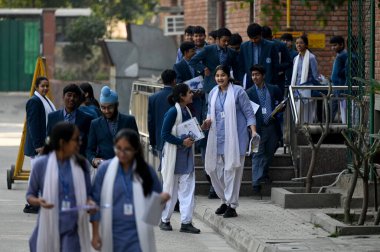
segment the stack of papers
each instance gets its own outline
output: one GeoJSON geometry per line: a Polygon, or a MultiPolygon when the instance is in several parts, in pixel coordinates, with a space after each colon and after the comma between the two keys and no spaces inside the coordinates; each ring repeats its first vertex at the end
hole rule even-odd
{"type": "Polygon", "coordinates": [[[287,97],[286,99],[285,99],[277,105],[273,111],[272,110],[271,117],[274,117],[277,113],[282,112],[285,107],[286,107],[286,103],[288,99],[287,97]]]}
{"type": "Polygon", "coordinates": [[[248,149],[246,153],[247,156],[251,155],[253,153],[257,153],[259,148],[260,140],[260,136],[257,134],[251,138],[249,144],[248,149]]]}
{"type": "Polygon", "coordinates": [[[155,192],[152,192],[144,214],[142,220],[146,223],[155,226],[159,224],[161,218],[162,212],[165,206],[165,203],[162,203],[161,195],[155,192]]]}
{"type": "Polygon", "coordinates": [[[180,138],[184,139],[188,137],[192,138],[193,141],[198,141],[204,138],[205,136],[200,126],[196,117],[194,117],[182,123],[180,123],[177,127],[177,134],[180,138]]]}
{"type": "Polygon", "coordinates": [[[202,90],[203,88],[203,82],[204,84],[203,78],[202,76],[198,76],[196,77],[191,79],[184,82],[186,84],[190,87],[190,89],[194,91],[195,90],[202,90]]]}

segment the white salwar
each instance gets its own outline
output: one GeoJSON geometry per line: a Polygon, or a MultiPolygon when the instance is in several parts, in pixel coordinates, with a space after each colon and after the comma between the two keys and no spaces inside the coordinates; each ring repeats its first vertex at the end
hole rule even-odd
{"type": "MultiPolygon", "coordinates": [[[[46,209],[41,206],[40,210],[37,241],[37,251],[42,252],[60,252],[59,217],[59,191],[58,184],[59,178],[57,157],[56,152],[52,152],[49,154],[44,181],[44,185],[42,197],[45,201],[54,205],[53,209],[46,209]]],[[[75,193],[76,203],[78,206],[85,205],[87,201],[87,195],[84,171],[76,162],[72,157],[70,161],[71,168],[75,193]]],[[[80,242],[81,251],[90,251],[89,217],[87,211],[79,211],[77,224],[78,226],[78,234],[80,242]]]]}
{"type": "MultiPolygon", "coordinates": [[[[300,120],[302,124],[304,122],[309,123],[313,123],[315,116],[315,110],[316,110],[314,101],[310,100],[311,96],[311,90],[298,90],[299,98],[296,102],[296,107],[298,115],[301,119],[300,120]],[[301,116],[301,103],[303,104],[303,108],[302,117],[301,116]],[[306,98],[302,100],[301,98],[306,98]]],[[[301,80],[299,84],[303,84],[307,81],[309,70],[310,54],[309,50],[306,50],[303,60],[302,65],[301,80]]],[[[292,75],[291,84],[292,86],[296,86],[297,72],[297,68],[300,56],[299,53],[295,58],[292,75]]]]}
{"type": "MultiPolygon", "coordinates": [[[[110,163],[107,169],[102,186],[101,195],[101,212],[100,227],[102,243],[101,252],[113,252],[112,216],[113,195],[115,179],[116,177],[119,165],[119,159],[115,156],[110,163]]],[[[133,179],[133,206],[134,204],[136,223],[138,236],[140,243],[140,247],[143,252],[155,252],[156,248],[154,235],[153,226],[144,222],[143,219],[147,205],[151,196],[144,197],[141,178],[134,172],[133,179]]],[[[133,171],[136,169],[136,165],[134,161],[132,169],[133,171]]]]}
{"type": "MultiPolygon", "coordinates": [[[[236,109],[234,92],[232,84],[228,85],[227,94],[224,106],[225,120],[225,136],[224,155],[217,155],[217,141],[216,124],[215,105],[218,94],[218,90],[215,90],[211,98],[210,105],[209,119],[211,119],[211,124],[209,132],[206,150],[205,170],[210,177],[213,186],[219,198],[226,204],[235,209],[238,205],[239,193],[245,157],[240,155],[238,134],[237,129],[236,109]]],[[[218,86],[213,88],[219,88],[218,86]]]]}
{"type": "MultiPolygon", "coordinates": [[[[189,174],[174,174],[176,158],[177,149],[176,145],[165,142],[164,145],[162,154],[161,171],[163,182],[163,191],[169,193],[171,196],[170,200],[166,203],[165,209],[163,210],[161,220],[164,222],[169,222],[175,206],[178,198],[180,202],[181,224],[188,224],[192,222],[193,212],[195,204],[194,196],[195,188],[195,180],[194,171],[189,174]]],[[[182,122],[182,112],[179,103],[175,103],[175,107],[177,111],[177,116],[171,131],[171,135],[177,136],[177,125],[182,122]]],[[[188,114],[192,117],[190,110],[186,107],[188,114]]]]}

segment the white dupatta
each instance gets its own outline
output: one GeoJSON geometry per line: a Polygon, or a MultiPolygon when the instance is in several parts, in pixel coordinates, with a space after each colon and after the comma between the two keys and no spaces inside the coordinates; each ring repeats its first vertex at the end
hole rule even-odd
{"type": "MultiPolygon", "coordinates": [[[[162,153],[161,171],[163,182],[163,192],[166,192],[172,195],[172,193],[174,182],[174,172],[176,159],[177,147],[176,145],[165,142],[164,145],[162,153]]],[[[181,123],[182,121],[182,112],[179,103],[175,103],[175,107],[177,111],[177,116],[174,124],[172,128],[171,133],[172,135],[177,136],[177,125],[181,123]]],[[[190,116],[191,118],[192,116],[190,110],[186,107],[187,110],[190,116]]]]}
{"type": "Polygon", "coordinates": [[[44,97],[39,93],[36,91],[35,90],[34,95],[35,95],[40,99],[43,104],[45,111],[45,115],[46,119],[45,121],[47,127],[48,121],[48,114],[52,112],[56,111],[56,109],[54,105],[47,96],[44,97]]]}
{"type": "MultiPolygon", "coordinates": [[[[302,84],[306,82],[308,77],[309,70],[310,54],[309,50],[306,50],[303,60],[302,65],[301,80],[299,84],[302,84]]],[[[291,81],[291,85],[294,86],[296,85],[297,73],[297,71],[300,55],[299,53],[295,58],[294,64],[293,67],[292,77],[291,81]]],[[[311,97],[311,90],[298,90],[299,94],[301,94],[302,97],[311,97]]],[[[306,101],[307,103],[308,99],[304,101],[305,103],[306,101]]]]}
{"type": "MultiPolygon", "coordinates": [[[[115,156],[111,161],[108,167],[103,181],[101,193],[101,206],[106,206],[101,208],[101,215],[100,224],[102,244],[101,251],[104,252],[113,252],[112,215],[113,195],[115,179],[117,175],[119,166],[119,159],[115,156]]],[[[145,210],[151,196],[145,197],[143,191],[141,178],[135,173],[133,175],[133,202],[135,213],[137,231],[139,239],[140,247],[143,252],[155,252],[156,248],[154,236],[153,226],[148,224],[143,221],[145,210]]],[[[132,168],[134,172],[136,168],[136,164],[134,161],[132,168]]]]}
{"type": "MultiPolygon", "coordinates": [[[[46,202],[54,204],[53,209],[46,209],[41,206],[40,210],[38,227],[37,246],[37,252],[60,252],[59,214],[60,211],[59,206],[59,181],[58,164],[56,154],[54,151],[49,154],[48,159],[44,181],[43,193],[41,197],[46,200],[46,202]]],[[[76,202],[77,206],[85,205],[87,201],[86,184],[83,170],[72,157],[70,161],[74,187],[76,202]]],[[[77,222],[78,228],[78,234],[80,242],[81,251],[90,251],[89,217],[87,211],[78,211],[78,218],[77,222]]]]}
{"type": "MultiPolygon", "coordinates": [[[[224,105],[224,109],[225,117],[224,121],[225,125],[225,143],[224,147],[225,169],[226,171],[232,170],[241,166],[240,157],[239,142],[237,130],[237,124],[236,111],[235,98],[233,85],[231,82],[228,86],[226,99],[224,105]]],[[[217,86],[209,93],[212,93],[210,104],[210,109],[209,114],[211,121],[211,126],[209,131],[207,145],[206,150],[205,169],[208,174],[216,169],[217,157],[217,141],[216,122],[215,105],[218,95],[219,91],[219,87],[217,86]]]]}

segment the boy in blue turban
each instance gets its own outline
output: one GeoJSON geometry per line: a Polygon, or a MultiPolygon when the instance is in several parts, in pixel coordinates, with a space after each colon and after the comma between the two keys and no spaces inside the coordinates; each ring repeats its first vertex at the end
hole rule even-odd
{"type": "Polygon", "coordinates": [[[134,116],[119,113],[118,108],[118,96],[116,92],[112,90],[107,86],[104,86],[101,91],[100,98],[100,107],[102,114],[102,116],[92,121],[90,128],[86,154],[87,158],[93,166],[96,169],[102,161],[113,158],[115,154],[113,148],[113,141],[114,137],[120,129],[128,128],[134,130],[138,133],[138,128],[134,116]]]}

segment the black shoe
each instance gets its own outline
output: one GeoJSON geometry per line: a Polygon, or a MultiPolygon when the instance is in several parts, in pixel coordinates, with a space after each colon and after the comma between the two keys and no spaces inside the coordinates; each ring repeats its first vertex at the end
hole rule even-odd
{"type": "Polygon", "coordinates": [[[261,185],[255,185],[254,187],[253,185],[253,190],[254,194],[260,194],[261,192],[261,185]]]}
{"type": "Polygon", "coordinates": [[[190,224],[181,224],[180,232],[184,232],[189,233],[198,234],[200,233],[200,229],[195,228],[192,224],[193,223],[188,223],[190,224]]]}
{"type": "Polygon", "coordinates": [[[179,203],[179,202],[178,200],[174,208],[174,212],[180,212],[179,203]]]}
{"type": "Polygon", "coordinates": [[[259,183],[262,184],[268,184],[268,185],[272,183],[272,180],[268,177],[264,178],[263,178],[259,180],[259,183]]]}
{"type": "Polygon", "coordinates": [[[223,218],[229,218],[236,217],[238,216],[235,209],[230,207],[229,206],[223,215],[223,218]]]}
{"type": "Polygon", "coordinates": [[[172,231],[173,229],[170,223],[171,222],[166,222],[166,223],[161,221],[159,225],[159,228],[164,231],[172,231]]]}
{"type": "Polygon", "coordinates": [[[222,204],[215,212],[215,214],[220,215],[224,214],[226,211],[228,207],[226,204],[222,204]]]}
{"type": "Polygon", "coordinates": [[[33,206],[29,204],[25,204],[25,206],[23,210],[24,213],[37,214],[38,214],[39,210],[39,207],[37,206],[33,206]]]}
{"type": "Polygon", "coordinates": [[[219,199],[219,197],[217,195],[215,191],[210,191],[208,195],[208,199],[219,199]]]}

